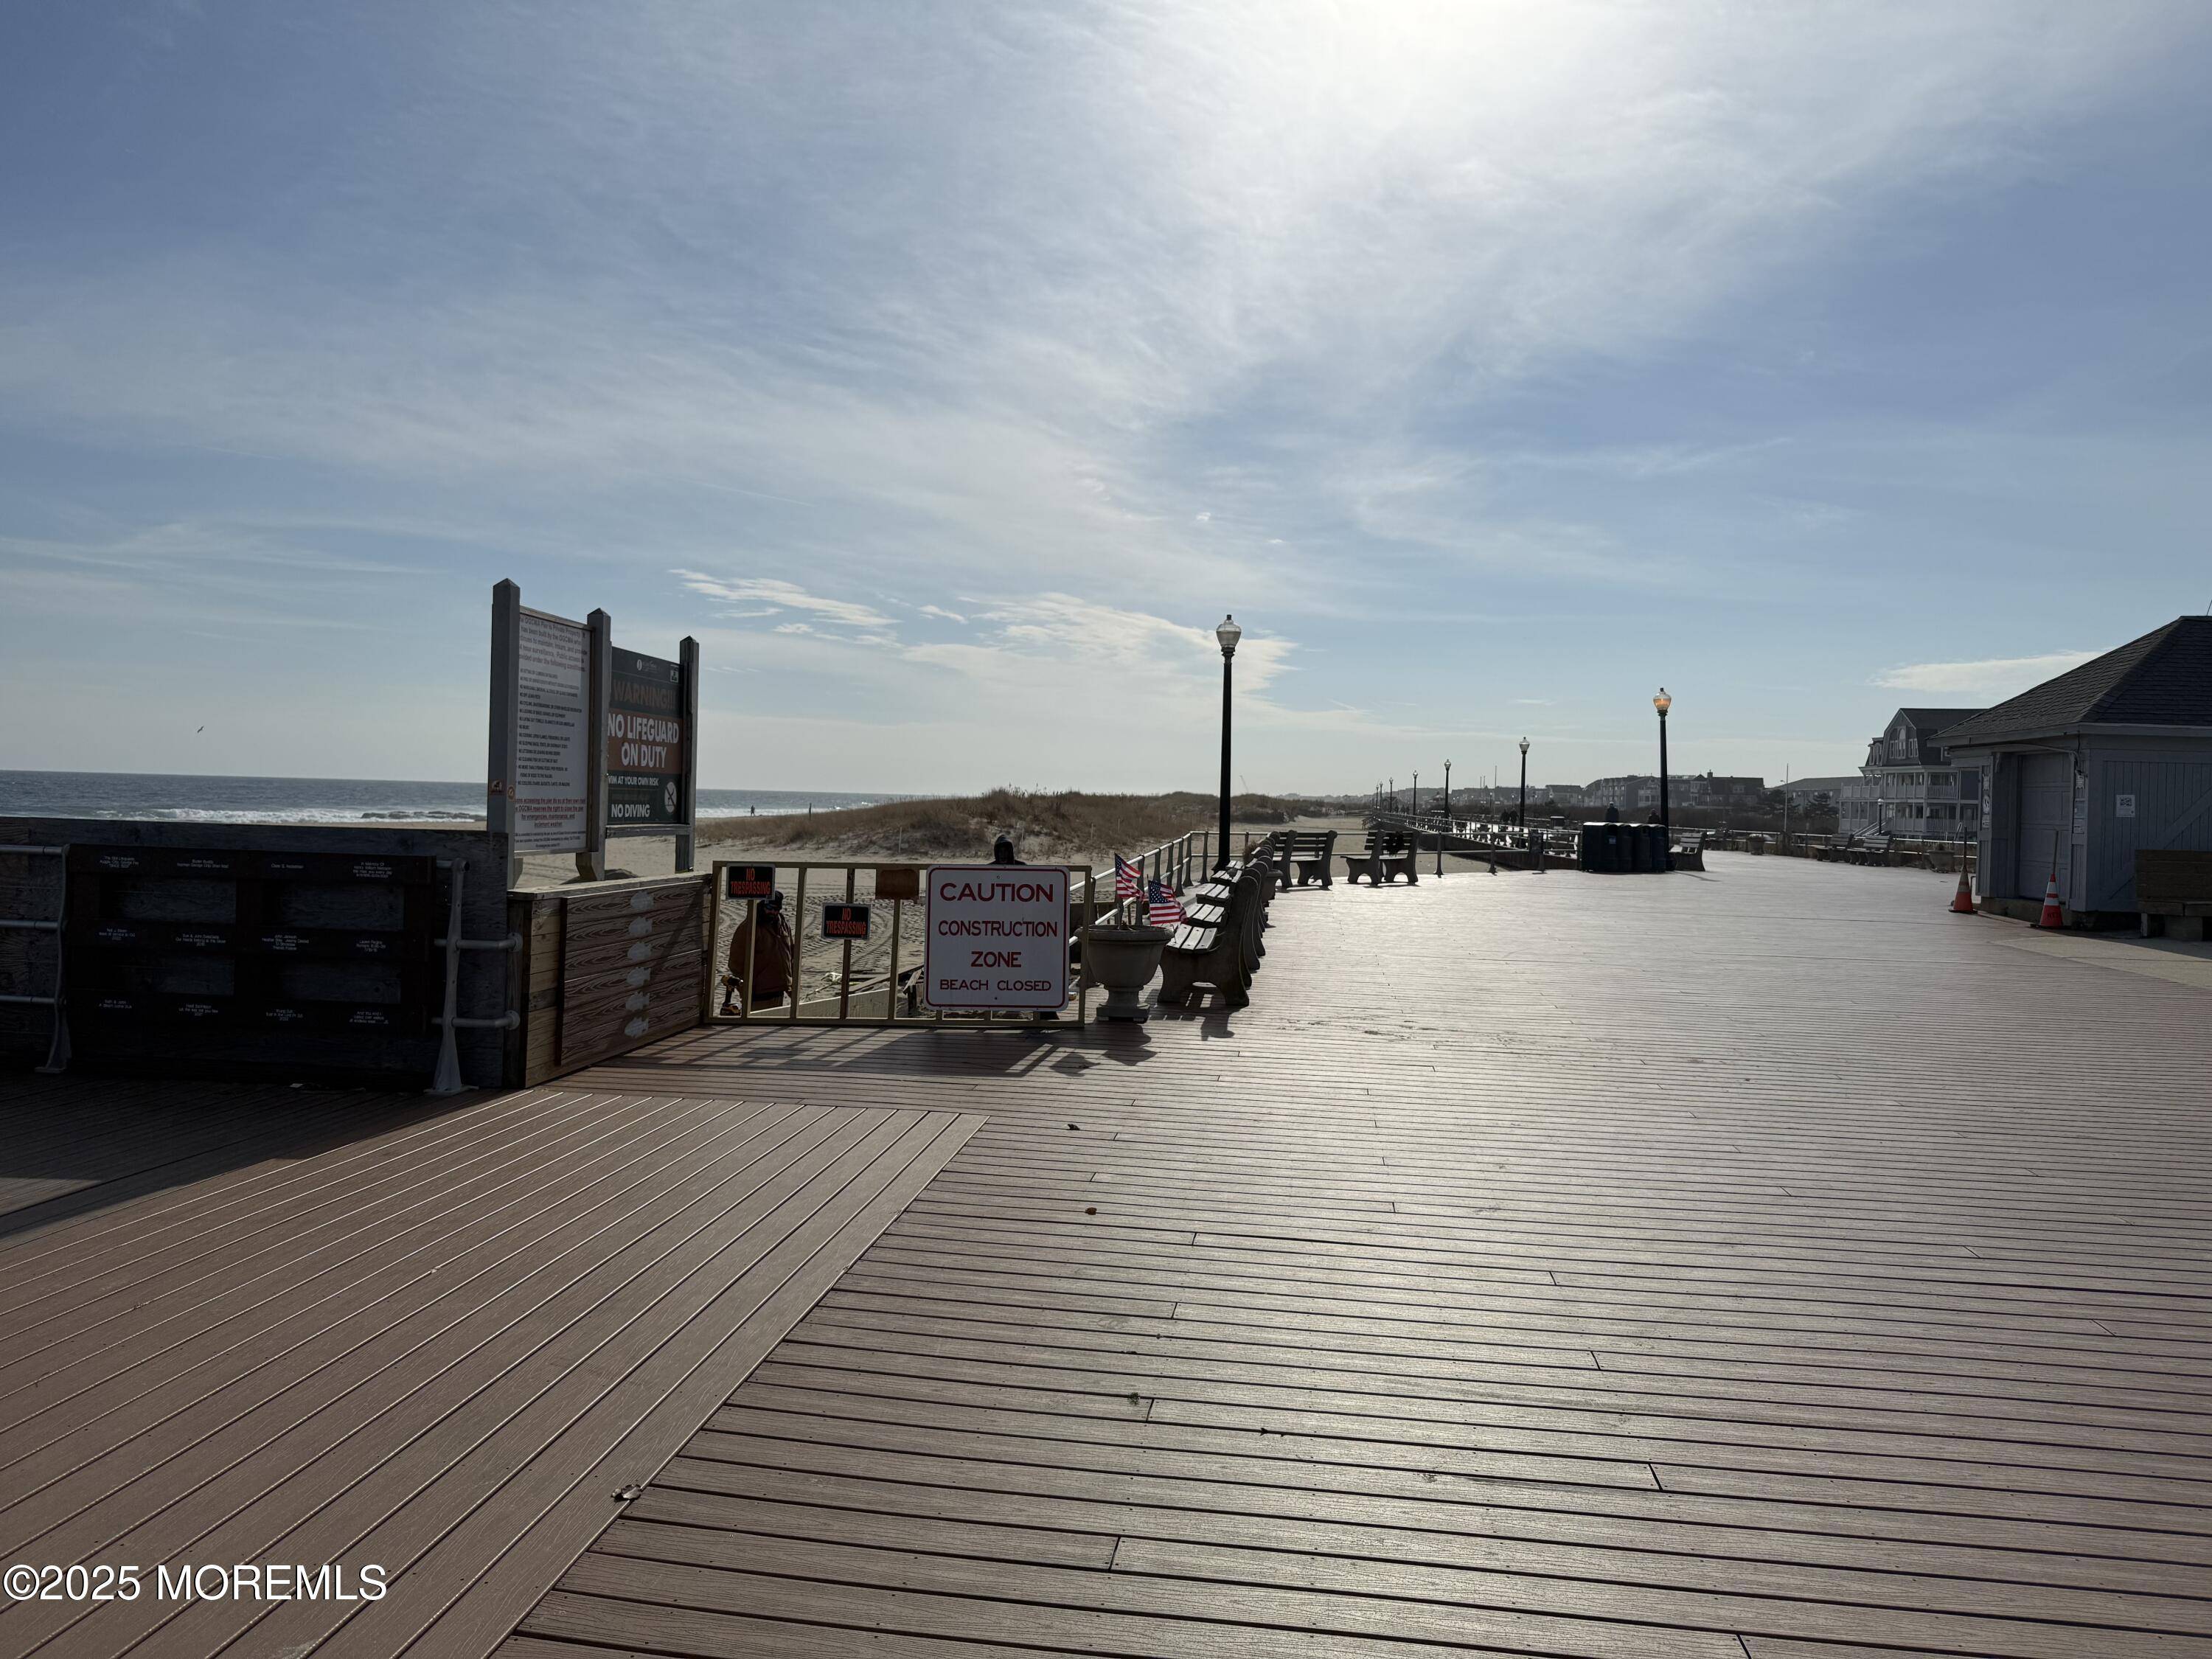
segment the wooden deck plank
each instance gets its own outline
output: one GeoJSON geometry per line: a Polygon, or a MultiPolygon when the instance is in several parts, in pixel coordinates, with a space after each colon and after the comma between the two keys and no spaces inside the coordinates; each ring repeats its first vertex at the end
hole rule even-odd
{"type": "MultiPolygon", "coordinates": [[[[817,1107],[561,1089],[482,1098],[426,1116],[363,1120],[363,1131],[25,1234],[0,1249],[0,1280],[50,1343],[7,1372],[15,1410],[0,1433],[0,1539],[44,1560],[380,1562],[393,1574],[386,1619],[341,1640],[397,1653],[450,1611],[477,1652],[489,1652],[606,1520],[616,1480],[649,1476],[984,1121],[975,1113],[817,1107]]],[[[0,1652],[76,1656],[146,1650],[210,1653],[298,1629],[294,1646],[338,1630],[352,1604],[145,1599],[94,1606],[40,1601],[0,1608],[0,1652]]]]}
{"type": "Polygon", "coordinates": [[[2203,990],[2008,949],[2004,923],[1950,916],[1937,878],[1716,854],[1705,879],[1455,875],[1419,888],[1282,895],[1250,1009],[1164,1011],[1145,1030],[690,1031],[563,1081],[567,1093],[473,1104],[521,1133],[430,1118],[48,1225],[18,1241],[36,1277],[0,1276],[0,1306],[29,1310],[82,1424],[49,1411],[19,1467],[43,1482],[14,1508],[58,1549],[392,1559],[396,1594],[348,1619],[326,1607],[143,1608],[70,1622],[0,1612],[0,1653],[27,1632],[52,1655],[319,1650],[333,1656],[879,1655],[987,1659],[1020,1650],[1253,1659],[1299,1650],[1387,1659],[1458,1651],[1772,1659],[1935,1652],[2002,1658],[2212,1654],[2212,1131],[2203,1105],[2212,1033],[2203,990]],[[713,1196],[749,1166],[715,1100],[773,1139],[791,1178],[744,1212],[713,1196]],[[125,1367],[131,1295],[159,1288],[199,1306],[125,1367]]]}
{"type": "Polygon", "coordinates": [[[1559,1654],[1697,1650],[1768,1659],[1934,1651],[2003,1658],[2212,1653],[2212,1006],[2197,988],[2087,971],[2006,949],[2003,923],[1947,915],[1934,878],[1714,855],[1707,878],[1621,884],[1552,873],[1282,896],[1250,1009],[1160,1014],[1147,1030],[1018,1036],[692,1031],[582,1075],[585,1087],[773,1088],[778,1098],[924,1107],[957,1099],[991,1118],[522,1625],[529,1638],[611,1651],[637,1630],[665,1652],[753,1653],[802,1628],[830,1655],[890,1643],[1011,1643],[1097,1653],[1275,1653],[1297,1642],[1348,1652],[1458,1641],[1559,1654]]]}

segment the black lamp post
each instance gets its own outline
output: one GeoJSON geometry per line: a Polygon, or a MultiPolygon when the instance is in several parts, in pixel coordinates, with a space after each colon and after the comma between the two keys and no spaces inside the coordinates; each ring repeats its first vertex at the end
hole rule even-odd
{"type": "Polygon", "coordinates": [[[1527,765],[1527,758],[1529,747],[1529,741],[1524,736],[1518,743],[1521,762],[1521,772],[1519,794],[1519,817],[1523,833],[1524,845],[1533,844],[1528,840],[1527,765]]]}
{"type": "Polygon", "coordinates": [[[1411,785],[1410,810],[1409,816],[1418,821],[1419,814],[1418,769],[1412,773],[1411,785]]]}
{"type": "Polygon", "coordinates": [[[1443,811],[1447,830],[1450,829],[1451,818],[1450,780],[1451,762],[1448,758],[1444,764],[1444,779],[1443,811]]]}
{"type": "Polygon", "coordinates": [[[1214,631],[1224,660],[1218,826],[1219,838],[1214,868],[1224,868],[1229,861],[1231,806],[1231,681],[1233,656],[1243,631],[1229,614],[1214,631]]]}
{"type": "Polygon", "coordinates": [[[1660,757],[1659,794],[1660,820],[1662,829],[1671,835],[1669,811],[1667,742],[1667,720],[1672,700],[1662,685],[1652,700],[1658,716],[1660,757]]]}

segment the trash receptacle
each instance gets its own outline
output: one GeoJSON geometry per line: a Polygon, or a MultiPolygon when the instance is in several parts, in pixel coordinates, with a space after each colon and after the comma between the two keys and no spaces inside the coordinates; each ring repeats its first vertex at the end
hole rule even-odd
{"type": "Polygon", "coordinates": [[[1581,827],[1579,866],[1583,871],[1601,873],[1619,873],[1627,869],[1624,832],[1628,827],[1615,822],[1585,822],[1581,827]]]}

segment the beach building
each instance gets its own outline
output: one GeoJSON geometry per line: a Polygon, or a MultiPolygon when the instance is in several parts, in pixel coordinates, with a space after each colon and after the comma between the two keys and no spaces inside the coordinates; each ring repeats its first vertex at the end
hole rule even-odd
{"type": "Polygon", "coordinates": [[[1975,711],[1934,735],[1957,770],[1976,769],[1986,781],[1986,810],[1978,821],[1981,896],[1992,908],[2038,904],[2055,867],[2063,906],[2076,918],[2133,919],[2136,854],[2151,849],[2212,851],[2212,616],[2185,616],[1988,710],[1975,711]]]}
{"type": "Polygon", "coordinates": [[[1657,776],[1624,775],[1595,779],[1583,790],[1583,802],[1586,806],[1600,809],[1613,807],[1625,814],[1656,808],[1658,797],[1657,776]]]}
{"type": "Polygon", "coordinates": [[[1796,810],[1835,810],[1850,787],[1864,781],[1856,775],[1794,779],[1775,787],[1787,797],[1790,806],[1796,810]]]}
{"type": "Polygon", "coordinates": [[[1978,771],[1954,764],[1934,738],[1936,732],[1984,712],[1974,708],[1899,708],[1872,741],[1858,781],[1845,786],[1838,799],[1840,833],[1850,837],[1874,834],[1914,838],[1962,840],[1975,834],[1981,816],[1981,779],[1978,771]]]}
{"type": "MultiPolygon", "coordinates": [[[[1763,805],[1768,790],[1762,777],[1723,776],[1710,773],[1703,775],[1668,775],[1668,797],[1670,808],[1754,810],[1763,805]]],[[[1635,775],[1595,780],[1581,793],[1585,805],[1617,807],[1623,814],[1656,810],[1660,801],[1660,780],[1656,775],[1635,775]]]]}

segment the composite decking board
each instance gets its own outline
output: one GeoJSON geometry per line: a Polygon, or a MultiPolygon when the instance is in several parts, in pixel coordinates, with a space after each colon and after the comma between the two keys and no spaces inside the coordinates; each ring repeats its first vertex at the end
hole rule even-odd
{"type": "Polygon", "coordinates": [[[0,1080],[0,1170],[15,1173],[60,1163],[81,1173],[20,1181],[0,1202],[0,1238],[59,1228],[70,1220],[151,1192],[191,1184],[233,1168],[308,1148],[329,1135],[356,1136],[365,1125],[390,1127],[449,1109],[451,1103],[427,1103],[420,1095],[311,1092],[258,1093],[234,1106],[220,1095],[206,1096],[207,1112],[175,1109],[158,1096],[101,1098],[96,1109],[82,1116],[69,1112],[42,1120],[40,1105],[61,1097],[49,1091],[26,1099],[9,1097],[9,1084],[0,1080]]]}
{"type": "Polygon", "coordinates": [[[510,1155],[590,1116],[592,1097],[579,1095],[509,1117],[495,1108],[447,1115],[378,1146],[350,1152],[318,1169],[313,1162],[215,1192],[180,1198],[133,1232],[88,1233],[37,1254],[25,1253],[26,1267],[40,1275],[17,1287],[6,1305],[10,1316],[28,1322],[43,1317],[42,1303],[79,1308],[112,1285],[124,1288],[258,1232],[283,1231],[294,1218],[319,1209],[328,1227],[342,1225],[347,1216],[331,1213],[337,1202],[357,1207],[385,1190],[398,1191],[466,1160],[510,1155]],[[145,1248],[159,1243],[158,1256],[145,1248]]]}
{"type": "Polygon", "coordinates": [[[1222,1426],[1249,1432],[1418,1443],[1494,1455],[1586,1460],[1594,1464],[1642,1468],[1657,1459],[1674,1466],[2064,1495],[2122,1496],[2144,1503],[2183,1506],[2167,1525],[2200,1525],[2206,1485],[2201,1478],[2060,1466],[2026,1459],[2003,1464],[1983,1460],[1972,1443],[1956,1442],[1948,1451],[1847,1453],[1757,1443],[1747,1437],[1733,1442],[1554,1427],[1539,1430],[1500,1427],[1487,1412],[1455,1411],[1455,1401],[1421,1409],[1391,1398],[1257,1385],[1243,1389],[1193,1382],[1159,1370],[1137,1367],[1053,1368],[1015,1361],[951,1362],[932,1355],[908,1355],[911,1369],[827,1362],[831,1357],[805,1352],[763,1371],[763,1380],[790,1380],[834,1392],[913,1397],[915,1389],[980,1386],[994,1373],[1045,1395],[1073,1393],[1073,1383],[1085,1382],[1145,1401],[1150,1420],[1222,1426]]]}
{"type": "MultiPolygon", "coordinates": [[[[983,1120],[965,1114],[948,1123],[934,1115],[916,1127],[869,1171],[847,1219],[778,1285],[732,1334],[647,1413],[598,1465],[592,1478],[578,1480],[533,1522],[529,1549],[511,1547],[488,1571],[448,1555],[468,1576],[428,1628],[421,1651],[482,1651],[515,1625],[541,1592],[547,1563],[566,1567],[597,1534],[607,1511],[592,1480],[618,1468],[626,1474],[649,1480],[696,1431],[696,1426],[750,1370],[903,1205],[941,1170],[983,1120]]],[[[342,1644],[331,1651],[371,1654],[386,1650],[366,1638],[357,1647],[342,1644]]]]}
{"type": "Polygon", "coordinates": [[[1531,1585],[1491,1584],[1487,1594],[1533,1607],[1565,1606],[1578,1584],[1855,1606],[1970,1616],[2093,1623],[2201,1635],[2212,1629],[2212,1612],[2197,1595],[2202,1576],[2177,1566],[2152,1571],[2156,1588],[2020,1584],[2022,1564],[1987,1556],[1961,1562],[1962,1551],[1919,1562],[1893,1550],[1883,1564],[1777,1559],[1727,1553],[1737,1540],[1722,1533],[1668,1538],[1671,1547],[1651,1549],[1616,1531],[1575,1540],[1457,1530],[1452,1516],[1376,1514],[1373,1506],[1339,1505],[1329,1514],[1249,1510],[1230,1490],[1195,1482],[1194,1501],[1172,1502],[1174,1482],[1096,1481],[1096,1492],[1037,1493],[1003,1481],[970,1486],[957,1466],[935,1483],[821,1476],[679,1460],[664,1471],[653,1492],[624,1510],[625,1520],[969,1554],[973,1528],[990,1524],[1021,1528],[1032,1536],[1018,1559],[1089,1565],[1075,1540],[1114,1541],[1147,1539],[1526,1575],[1531,1585]],[[840,1516],[866,1517],[867,1536],[846,1530],[840,1516]],[[941,1524],[956,1534],[923,1542],[920,1529],[941,1524]]]}
{"type": "MultiPolygon", "coordinates": [[[[1600,1480],[1587,1464],[1477,1456],[1425,1445],[1243,1432],[1146,1420],[1141,1407],[1116,1413],[1099,1397],[1034,1395],[1021,1402],[836,1395],[760,1381],[744,1397],[770,1401],[780,1415],[820,1423],[819,1434],[838,1444],[922,1446],[917,1437],[984,1436],[994,1441],[1049,1447],[1073,1467],[1131,1468],[1114,1450],[1138,1462],[1159,1455],[1196,1457],[1237,1478],[1279,1479],[1289,1469],[1304,1470],[1310,1489],[1458,1493],[1474,1502],[1577,1509],[1583,1513],[1688,1516],[1725,1522],[1725,1510],[1780,1531],[1857,1529],[1879,1537],[1927,1535],[1984,1538],[2020,1549],[2035,1548],[2023,1533],[2045,1532],[2051,1550],[2075,1547],[2145,1559],[2212,1562],[2212,1531],[2174,1531],[2164,1506],[2043,1498],[2025,1504],[2009,1495],[1850,1482],[1698,1482],[1642,1466],[1600,1480]]],[[[810,1430],[789,1428],[787,1436],[807,1438],[810,1430]]]]}
{"type": "Polygon", "coordinates": [[[2001,922],[1949,916],[1940,877],[1714,855],[1710,878],[1628,883],[1550,872],[1279,897],[1250,1009],[1159,1014],[1145,1031],[814,1033],[702,1028],[578,1075],[578,1084],[921,1108],[956,1100],[991,1121],[787,1338],[522,1630],[610,1649],[635,1607],[669,1652],[741,1652],[798,1626],[921,1642],[976,1640],[1098,1652],[1277,1652],[1297,1629],[1325,1646],[1483,1638],[1425,1620],[1487,1597],[1595,1620],[1534,1650],[1650,1652],[1653,1632],[1759,1658],[1924,1651],[2087,1656],[2212,1650],[2212,1005],[2198,988],[2019,957],[2001,922]],[[1117,1540],[1111,1570],[1026,1560],[1073,1535],[1117,1540]],[[1201,1611],[1116,1601],[1194,1593],[1201,1611]],[[943,1528],[895,1551],[904,1522],[943,1528]]]}
{"type": "MultiPolygon", "coordinates": [[[[2212,1626],[2204,1602],[2192,1595],[2036,1587],[1899,1570],[1876,1571],[1486,1538],[1281,1514],[1262,1516],[1094,1499],[850,1481],[761,1493],[740,1478],[723,1488],[653,1493],[624,1510],[625,1526],[702,1528],[777,1539],[841,1542],[1053,1565],[1133,1568],[1140,1543],[1195,1552],[1218,1550],[1233,1562],[1254,1556],[1324,1557],[1390,1575],[1407,1568],[1452,1588],[1437,1599],[1573,1617],[1601,1610],[1636,1621],[1817,1634],[1829,1603],[1856,1608],[1893,1640],[1994,1645],[1986,1633],[1969,1638],[1960,1626],[1998,1620],[2022,1655],[2035,1650],[2035,1620],[2198,1636],[2212,1626]]],[[[1224,1576],[1264,1583],[1278,1566],[1266,1559],[1224,1576]]]]}
{"type": "Polygon", "coordinates": [[[1453,1535],[1631,1546],[1686,1556],[1798,1562],[2002,1579],[2032,1570],[2051,1583],[2159,1594],[2198,1594],[2212,1544],[2174,1535],[1863,1511],[1832,1506],[1760,1504],[1640,1492],[1607,1492],[1601,1511],[1590,1488],[1486,1483],[1480,1489],[1374,1471],[1321,1470],[1315,1464],[1220,1446],[1200,1453],[1163,1443],[1137,1444],[841,1419],[833,1428],[794,1414],[734,1410],[717,1415],[656,1483],[662,1487],[702,1485],[697,1471],[736,1464],[755,1480],[805,1481],[850,1479],[902,1482],[921,1488],[1085,1497],[1158,1506],[1397,1525],[1453,1535]]]}
{"type": "MultiPolygon", "coordinates": [[[[404,1498],[356,1538],[327,1529],[315,1543],[333,1554],[386,1560],[404,1575],[425,1569],[420,1588],[410,1576],[404,1601],[373,1611],[362,1632],[335,1650],[391,1652],[427,1623],[493,1560],[512,1551],[540,1591],[598,1529],[589,1523],[574,1528],[558,1562],[548,1562],[544,1551],[562,1542],[554,1529],[533,1532],[545,1509],[570,1490],[730,1335],[740,1330],[772,1292],[873,1192],[873,1182],[854,1189],[872,1168],[900,1169],[933,1139],[943,1125],[885,1115],[803,1188],[794,1187],[780,1207],[669,1293],[695,1301],[635,1363],[611,1376],[595,1376],[590,1365],[547,1374],[523,1407],[476,1443],[443,1423],[433,1433],[463,1449],[447,1467],[426,1455],[435,1474],[418,1490],[410,1491],[397,1473],[405,1457],[387,1462],[370,1479],[404,1498]]],[[[254,1648],[282,1650],[324,1637],[350,1609],[301,1604],[274,1609],[252,1626],[254,1648]]],[[[601,1523],[617,1506],[611,1485],[593,1490],[579,1520],[601,1523]]],[[[712,1405],[712,1389],[669,1437],[679,1441],[712,1405]]],[[[647,1335],[657,1306],[634,1322],[647,1335]]],[[[744,1373],[740,1366],[721,1379],[723,1392],[744,1373]]],[[[643,1459],[629,1477],[651,1474],[651,1461],[643,1459]]],[[[515,1393],[512,1374],[494,1387],[515,1393]]]]}
{"type": "Polygon", "coordinates": [[[342,1186],[349,1170],[375,1159],[404,1155],[410,1146],[451,1133],[450,1120],[460,1115],[487,1124],[504,1112],[527,1111],[534,1103],[479,1097],[442,1103],[427,1114],[390,1125],[372,1121],[337,1125],[321,1139],[275,1150],[275,1156],[135,1202],[94,1211],[10,1242],[6,1247],[22,1271],[21,1280],[0,1288],[0,1313],[50,1293],[58,1275],[66,1276],[133,1259],[300,1190],[342,1186]]]}
{"type": "Polygon", "coordinates": [[[0,1430],[20,1419],[21,1405],[58,1395],[76,1366],[95,1365],[110,1349],[128,1344],[135,1361],[174,1337],[199,1334],[234,1313],[250,1316],[307,1283],[342,1283],[347,1272],[366,1272],[456,1212],[542,1180],[568,1158],[586,1155],[659,1114],[649,1108],[642,1119],[595,1114],[586,1102],[564,1120],[552,1120],[540,1133],[486,1143],[437,1160],[380,1170],[377,1181],[318,1199],[310,1212],[278,1208],[256,1213],[232,1228],[164,1249],[156,1261],[97,1275],[74,1297],[63,1289],[17,1316],[18,1358],[0,1367],[0,1430]],[[149,1307],[167,1310],[166,1318],[148,1319],[149,1307]]]}
{"type": "MultiPolygon", "coordinates": [[[[387,1372],[379,1390],[350,1395],[343,1414],[319,1413],[135,1527],[102,1540],[106,1547],[173,1559],[185,1547],[219,1560],[269,1558],[342,1560],[340,1551],[561,1385],[585,1362],[604,1363],[599,1351],[643,1320],[664,1340],[668,1323],[694,1316],[720,1287],[710,1276],[701,1296],[702,1269],[748,1246],[748,1235],[891,1120],[891,1115],[863,1112],[822,1119],[827,1133],[736,1196],[711,1196],[601,1261],[547,1301],[513,1312],[478,1343],[426,1377],[387,1372]]],[[[165,1610],[143,1601],[98,1609],[70,1642],[95,1651],[140,1636],[173,1614],[186,1629],[162,1638],[191,1651],[193,1630],[207,1626],[227,1640],[235,1603],[165,1610]]],[[[732,1175],[734,1185],[769,1162],[746,1159],[732,1175]]],[[[39,1632],[45,1619],[22,1620],[39,1632]]],[[[0,1641],[16,1634],[0,1625],[0,1641]]]]}
{"type": "MultiPolygon", "coordinates": [[[[532,1197],[531,1213],[514,1219],[500,1211],[477,1217],[429,1247],[436,1253],[428,1263],[401,1252],[387,1271],[395,1285],[364,1280],[343,1297],[306,1304],[197,1364],[172,1368],[179,1382],[173,1389],[144,1387],[127,1371],[114,1378],[116,1405],[99,1397],[82,1402],[81,1426],[4,1470],[19,1495],[0,1511],[0,1537],[58,1518],[56,1504],[94,1502],[115,1479],[138,1479],[131,1443],[158,1425],[166,1439],[190,1449],[164,1463],[161,1479],[174,1483],[195,1462],[207,1463],[246,1430],[234,1425],[248,1414],[304,1416],[383,1367],[420,1360],[426,1342],[571,1249],[595,1246],[599,1255],[652,1224],[655,1206],[665,1214],[706,1162],[770,1136],[777,1141],[819,1118],[769,1111],[689,1127],[671,1142],[645,1142],[639,1158],[584,1173],[568,1190],[556,1183],[532,1197]],[[67,1474],[68,1488],[40,1505],[34,1493],[67,1474]],[[591,1207],[578,1210],[563,1200],[586,1185],[591,1207]]],[[[141,1504],[151,1499],[143,1480],[133,1495],[141,1504]]]]}
{"type": "MultiPolygon", "coordinates": [[[[471,1605],[453,1586],[502,1583],[506,1604],[457,1625],[486,1653],[606,1519],[605,1495],[569,1501],[617,1450],[646,1474],[677,1447],[984,1120],[977,1115],[561,1089],[483,1097],[319,1143],[0,1243],[0,1278],[31,1313],[53,1313],[67,1368],[24,1374],[26,1406],[50,1380],[74,1409],[33,1413],[0,1433],[7,1477],[0,1538],[65,1559],[361,1560],[360,1543],[444,1575],[455,1614],[471,1605]],[[106,1292],[73,1320],[72,1286],[106,1292]],[[22,1295],[18,1261],[40,1275],[22,1295]]],[[[0,1609],[0,1653],[205,1650],[265,1625],[256,1605],[138,1601],[94,1609],[39,1602],[0,1609]]],[[[313,1626],[300,1603],[276,1618],[313,1626]]]]}
{"type": "MultiPolygon", "coordinates": [[[[251,1309],[270,1287],[283,1290],[311,1271],[318,1290],[327,1291],[355,1276],[397,1264],[396,1244],[430,1237],[459,1224],[464,1210],[471,1218],[541,1193],[553,1178],[593,1168],[672,1120],[678,1109],[657,1105],[639,1115],[596,1111],[588,1104],[562,1139],[534,1142],[521,1139],[487,1151],[466,1169],[411,1168],[398,1194],[404,1205],[378,1215],[358,1190],[333,1192],[317,1206],[332,1218],[319,1224],[307,1216],[253,1218],[251,1229],[219,1240],[205,1236],[186,1249],[164,1249],[158,1260],[175,1266],[148,1265],[136,1284],[111,1295],[126,1315],[143,1302],[158,1298],[175,1310],[174,1321],[195,1335],[210,1334],[233,1310],[251,1309]],[[204,1290],[197,1298],[176,1294],[179,1281],[204,1290]]],[[[100,1304],[82,1302],[70,1310],[76,1329],[40,1356],[57,1370],[73,1352],[94,1348],[103,1339],[102,1325],[88,1317],[100,1304]]],[[[140,1318],[106,1330],[106,1340],[125,1333],[142,1358],[149,1353],[155,1332],[140,1318]]]]}
{"type": "Polygon", "coordinates": [[[1756,1436],[1792,1432],[1885,1435],[1894,1447],[1917,1435],[1952,1442],[1971,1438],[2021,1447],[2085,1448],[2200,1458],[2212,1454],[2211,1417],[2174,1413],[2177,1422],[2114,1425],[2088,1419],[1915,1410],[1903,1404],[1808,1407],[1736,1394],[1717,1399],[1596,1388],[1573,1391],[1553,1382],[1519,1382],[1510,1377],[1472,1383],[1458,1364],[1409,1364],[1391,1352],[1343,1351],[1321,1345],[1258,1344],[1219,1336],[1191,1345],[1167,1334],[1135,1333],[1109,1324],[1073,1328],[1027,1310],[1029,1323],[975,1322],[954,1313],[884,1314],[842,1303],[817,1310],[794,1334],[811,1345],[900,1352],[908,1335],[975,1344],[957,1351],[972,1356],[1020,1331],[1036,1346],[1066,1349],[1074,1355],[1155,1352],[1178,1364],[1194,1360],[1209,1364],[1199,1376],[1219,1375],[1212,1367],[1236,1366],[1280,1379],[1290,1370],[1343,1375],[1347,1389],[1368,1377],[1443,1389],[1445,1397],[1488,1407],[1520,1420],[1568,1422],[1600,1417],[1654,1423],[1735,1425],[1756,1436]],[[1131,1340],[1139,1334],[1154,1336],[1139,1347],[1131,1340]]]}

